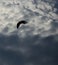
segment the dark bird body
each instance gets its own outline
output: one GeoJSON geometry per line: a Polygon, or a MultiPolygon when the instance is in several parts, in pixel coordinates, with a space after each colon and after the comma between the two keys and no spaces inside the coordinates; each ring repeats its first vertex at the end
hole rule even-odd
{"type": "Polygon", "coordinates": [[[17,27],[18,29],[21,24],[26,24],[27,22],[23,20],[21,22],[20,20],[17,24],[17,27]]]}

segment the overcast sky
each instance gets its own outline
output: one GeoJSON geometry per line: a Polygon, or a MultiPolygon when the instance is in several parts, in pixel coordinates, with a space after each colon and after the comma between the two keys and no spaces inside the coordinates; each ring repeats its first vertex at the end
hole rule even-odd
{"type": "Polygon", "coordinates": [[[0,0],[0,65],[58,65],[57,59],[58,55],[58,50],[57,52],[58,48],[57,49],[58,45],[58,0],[0,0]],[[19,21],[21,20],[26,20],[28,23],[24,25],[22,24],[17,30],[16,26],[18,22],[19,21]]]}

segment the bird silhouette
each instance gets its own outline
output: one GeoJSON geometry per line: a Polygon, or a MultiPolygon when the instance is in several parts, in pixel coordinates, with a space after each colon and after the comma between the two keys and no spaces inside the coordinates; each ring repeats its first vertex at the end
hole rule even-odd
{"type": "Polygon", "coordinates": [[[17,27],[18,29],[21,24],[26,24],[27,22],[23,20],[21,22],[20,20],[17,24],[17,27]]]}

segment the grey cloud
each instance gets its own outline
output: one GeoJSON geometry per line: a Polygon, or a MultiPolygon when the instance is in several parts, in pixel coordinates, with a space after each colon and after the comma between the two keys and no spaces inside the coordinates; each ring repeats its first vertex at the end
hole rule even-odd
{"type": "Polygon", "coordinates": [[[52,20],[51,24],[51,28],[50,31],[53,32],[57,32],[58,30],[58,20],[52,20]]]}
{"type": "MultiPolygon", "coordinates": [[[[4,1],[7,2],[6,4],[4,3],[5,6],[7,6],[7,10],[8,10],[8,7],[11,7],[10,10],[12,11],[10,13],[8,13],[5,15],[3,14],[2,15],[5,16],[5,23],[8,23],[8,25],[4,25],[2,27],[5,26],[1,32],[0,34],[0,65],[58,65],[58,31],[56,35],[56,31],[58,30],[58,20],[53,20],[54,18],[55,17],[55,19],[57,18],[54,16],[54,14],[57,15],[56,13],[51,10],[48,9],[48,7],[47,7],[47,10],[44,10],[42,8],[41,9],[40,8],[38,9],[38,8],[35,8],[36,9],[36,11],[33,10],[33,9],[28,9],[28,8],[25,8],[26,11],[24,11],[24,7],[25,7],[25,5],[21,3],[22,4],[22,7],[19,7],[19,5],[18,6],[19,8],[21,8],[21,9],[19,9],[18,8],[16,9],[17,6],[16,5],[17,3],[15,3],[13,4],[13,2],[11,0],[9,0],[10,2],[9,4],[8,1],[4,1]],[[28,22],[30,22],[30,23],[28,23],[28,25],[25,26],[23,26],[21,28],[18,29],[19,30],[15,29],[15,24],[17,23],[13,21],[18,21],[20,19],[18,17],[19,16],[19,13],[22,13],[23,15],[22,19],[25,19],[28,20],[28,22]],[[13,18],[11,16],[10,17],[9,16],[7,16],[7,14],[10,15],[13,13],[13,14],[16,14],[13,16],[13,18]],[[15,6],[14,10],[15,9],[15,11],[13,11],[13,9],[12,9],[12,5],[15,6]],[[9,28],[10,28],[10,31],[11,33],[8,33],[8,35],[7,34],[3,34],[9,32],[9,28]],[[51,14],[53,14],[53,16],[51,16],[49,15],[49,12],[51,12],[51,14]],[[33,18],[34,20],[32,21],[31,19],[33,18]],[[18,9],[20,12],[17,12],[18,9]],[[35,32],[39,34],[35,34],[35,32]],[[52,27],[49,29],[50,26],[52,27]],[[34,21],[34,24],[33,24],[33,21],[34,21]],[[44,35],[44,36],[41,36],[41,35],[44,35]],[[28,15],[25,14],[27,13],[28,15]],[[37,29],[38,31],[35,30],[37,29]],[[45,13],[46,15],[44,15],[45,13]],[[50,19],[52,20],[50,21],[50,19]],[[30,22],[31,20],[32,22],[30,22]],[[11,27],[13,27],[13,29],[11,27]],[[43,33],[45,33],[45,35],[43,33]],[[25,36],[23,34],[25,34],[25,36]],[[47,34],[47,36],[45,36],[47,34]],[[14,26],[13,23],[14,23],[14,26]],[[23,31],[23,32],[20,32],[23,31]],[[24,5],[24,7],[23,6],[24,5]],[[44,13],[42,14],[42,13],[44,13]],[[38,16],[36,17],[36,16],[38,16]],[[14,20],[14,19],[16,19],[14,20]],[[35,19],[37,19],[35,20],[35,19]],[[8,20],[6,21],[6,20],[8,20]],[[14,31],[13,30],[14,29],[14,31]],[[12,3],[11,2],[12,2],[12,3]],[[7,3],[8,3],[8,4],[7,3]],[[14,12],[14,13],[13,12],[14,12]],[[48,13],[47,12],[48,12],[48,13]],[[46,13],[47,13],[47,14],[46,13]],[[40,14],[41,14],[41,15],[40,14]],[[17,15],[18,15],[18,16],[17,15]],[[54,16],[54,17],[53,16],[54,16]],[[33,18],[34,17],[34,18],[33,18]],[[9,22],[9,23],[8,22],[9,22]],[[41,28],[42,27],[42,28],[41,28]],[[54,34],[53,33],[54,33],[54,34]],[[21,35],[22,35],[22,36],[21,35]]],[[[38,1],[36,0],[36,1],[34,0],[35,5],[36,4],[37,7],[39,5],[41,6],[40,3],[41,2],[46,4],[45,6],[48,5],[46,3],[49,3],[50,4],[51,8],[55,8],[56,6],[54,7],[54,5],[55,3],[54,3],[54,0],[40,0],[39,4],[38,4],[38,1]]],[[[25,4],[27,2],[27,0],[25,0],[25,4]]],[[[2,8],[3,12],[2,13],[5,11],[2,8]]],[[[22,2],[23,0],[20,0],[22,2]]],[[[26,7],[29,5],[26,5],[26,7]]],[[[2,1],[2,0],[1,0],[2,1]]],[[[14,0],[15,1],[15,0],[14,0]]],[[[17,0],[18,1],[18,0],[17,0]]],[[[29,1],[28,2],[29,2],[29,1]]],[[[31,6],[32,7],[32,6],[31,6]]],[[[6,7],[5,7],[6,8],[6,7]]],[[[5,12],[6,12],[6,11],[5,12]]],[[[21,14],[20,14],[21,15],[21,14]]],[[[1,18],[2,19],[2,18],[1,18]]],[[[4,20],[3,20],[4,21],[4,20]]]]}
{"type": "Polygon", "coordinates": [[[11,50],[5,50],[0,48],[0,59],[2,60],[1,65],[7,64],[8,65],[20,65],[18,64],[23,65],[24,65],[24,59],[21,53],[18,54],[18,52],[15,52],[11,50]]]}
{"type": "Polygon", "coordinates": [[[43,64],[46,65],[51,65],[49,64],[54,65],[56,65],[54,64],[58,65],[57,59],[58,53],[57,49],[58,51],[58,40],[57,42],[55,38],[58,36],[58,35],[54,35],[46,37],[43,38],[38,35],[34,36],[30,36],[24,39],[19,38],[21,39],[19,39],[17,35],[13,35],[6,37],[8,36],[0,35],[0,61],[2,61],[1,64],[4,62],[8,64],[9,65],[19,65],[20,64],[21,65],[30,64],[30,63],[34,65],[40,65],[38,64],[43,65],[43,64]],[[20,48],[23,49],[28,50],[23,53],[22,52],[21,50],[20,52],[20,48]],[[10,47],[8,50],[7,46],[11,46],[10,47]],[[16,50],[14,49],[19,48],[16,50]],[[11,48],[12,45],[13,48],[11,48]],[[37,41],[37,45],[36,43],[37,41]],[[28,49],[29,47],[29,51],[28,49]]]}

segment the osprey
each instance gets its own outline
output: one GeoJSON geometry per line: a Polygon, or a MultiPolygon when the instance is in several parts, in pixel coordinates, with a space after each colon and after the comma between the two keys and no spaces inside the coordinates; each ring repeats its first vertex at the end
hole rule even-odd
{"type": "Polygon", "coordinates": [[[18,29],[21,24],[26,24],[27,22],[23,20],[21,22],[20,20],[17,24],[17,27],[18,29]]]}

